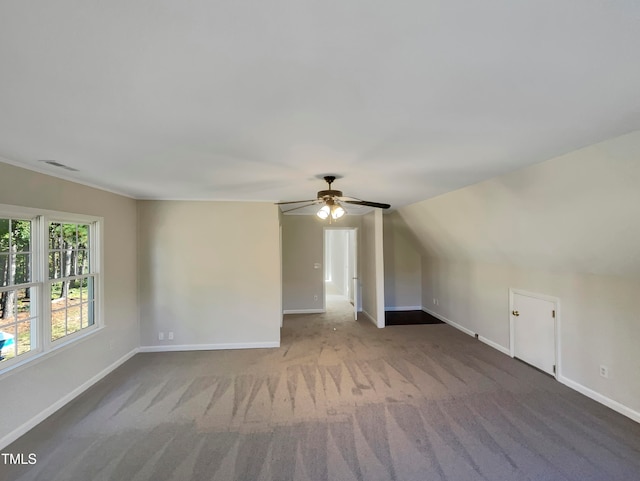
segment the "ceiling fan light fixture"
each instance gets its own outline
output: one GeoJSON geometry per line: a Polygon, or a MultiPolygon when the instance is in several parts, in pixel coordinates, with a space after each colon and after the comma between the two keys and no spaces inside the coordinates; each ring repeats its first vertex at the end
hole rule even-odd
{"type": "Polygon", "coordinates": [[[351,197],[344,198],[341,191],[332,189],[332,184],[336,177],[332,175],[328,175],[323,178],[328,184],[329,189],[318,191],[316,199],[305,200],[277,202],[276,205],[284,205],[304,203],[307,204],[281,211],[287,213],[319,204],[323,204],[319,211],[316,212],[317,217],[323,220],[329,219],[329,223],[342,217],[347,213],[341,203],[385,209],[392,207],[388,204],[367,201],[351,197]]]}
{"type": "Polygon", "coordinates": [[[324,220],[328,218],[331,213],[330,208],[328,205],[324,205],[316,214],[319,218],[324,220]]]}

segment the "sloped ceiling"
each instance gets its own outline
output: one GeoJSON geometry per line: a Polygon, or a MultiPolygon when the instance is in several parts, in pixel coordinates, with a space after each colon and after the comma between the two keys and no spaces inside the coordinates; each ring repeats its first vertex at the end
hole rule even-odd
{"type": "Polygon", "coordinates": [[[325,186],[316,176],[332,172],[344,177],[335,187],[355,197],[402,206],[536,163],[640,128],[640,3],[632,1],[558,0],[528,2],[447,0],[351,1],[278,0],[263,2],[184,0],[116,0],[105,2],[35,0],[0,3],[0,157],[8,162],[142,198],[269,200],[308,199],[325,186]],[[55,160],[79,170],[71,173],[38,161],[55,160]]]}
{"type": "Polygon", "coordinates": [[[395,221],[407,227],[426,256],[451,260],[513,265],[533,269],[640,278],[640,148],[640,130],[542,163],[399,209],[395,221]]]}

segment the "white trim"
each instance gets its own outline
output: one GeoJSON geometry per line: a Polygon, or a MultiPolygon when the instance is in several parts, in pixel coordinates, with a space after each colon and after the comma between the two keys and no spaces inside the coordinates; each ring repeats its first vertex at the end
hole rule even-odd
{"type": "Polygon", "coordinates": [[[574,381],[563,376],[558,376],[558,381],[572,389],[596,401],[621,414],[631,419],[636,422],[640,423],[640,412],[634,410],[593,390],[574,381]]]}
{"type": "Polygon", "coordinates": [[[419,311],[423,309],[422,306],[386,306],[384,311],[394,311],[392,312],[399,311],[413,311],[417,310],[419,311]]]}
{"type": "Polygon", "coordinates": [[[29,420],[0,439],[0,449],[3,449],[60,409],[124,363],[140,351],[136,348],[131,351],[70,392],[29,420]]]}
{"type": "Polygon", "coordinates": [[[144,346],[140,346],[139,352],[163,352],[186,351],[215,350],[253,349],[266,348],[276,348],[280,347],[280,341],[270,341],[268,342],[231,343],[201,344],[179,345],[144,346]]]}
{"type": "Polygon", "coordinates": [[[283,310],[283,314],[311,314],[320,313],[324,313],[327,311],[324,309],[290,309],[286,310],[283,310]]]}
{"type": "Polygon", "coordinates": [[[422,309],[425,312],[439,319],[457,329],[475,338],[476,333],[465,327],[464,327],[457,323],[452,321],[441,315],[423,306],[422,309]]]}
{"type": "Polygon", "coordinates": [[[516,288],[509,288],[509,291],[513,293],[525,296],[548,301],[554,303],[558,301],[558,298],[549,295],[537,293],[516,288]]]}
{"type": "Polygon", "coordinates": [[[379,208],[374,210],[374,247],[375,269],[376,310],[377,314],[376,319],[378,328],[384,328],[386,324],[385,319],[385,315],[384,300],[385,296],[384,291],[384,256],[383,233],[383,221],[382,212],[379,208]]]}
{"type": "Polygon", "coordinates": [[[484,343],[497,350],[508,356],[510,356],[510,351],[508,348],[501,345],[495,342],[484,337],[479,335],[477,339],[484,343]]]}

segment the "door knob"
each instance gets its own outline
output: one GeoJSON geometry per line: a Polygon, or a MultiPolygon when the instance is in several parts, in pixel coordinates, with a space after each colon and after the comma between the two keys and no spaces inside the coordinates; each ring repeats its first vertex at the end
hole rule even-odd
{"type": "Polygon", "coordinates": [[[519,311],[515,310],[513,312],[512,310],[512,315],[516,317],[520,316],[519,315],[519,311]]]}

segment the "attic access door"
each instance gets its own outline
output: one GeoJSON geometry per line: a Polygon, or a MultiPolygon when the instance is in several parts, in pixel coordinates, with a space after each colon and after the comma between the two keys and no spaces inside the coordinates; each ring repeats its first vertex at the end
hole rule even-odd
{"type": "Polygon", "coordinates": [[[549,296],[510,289],[510,310],[511,356],[519,359],[539,369],[544,372],[557,377],[557,327],[558,299],[549,296]]]}

